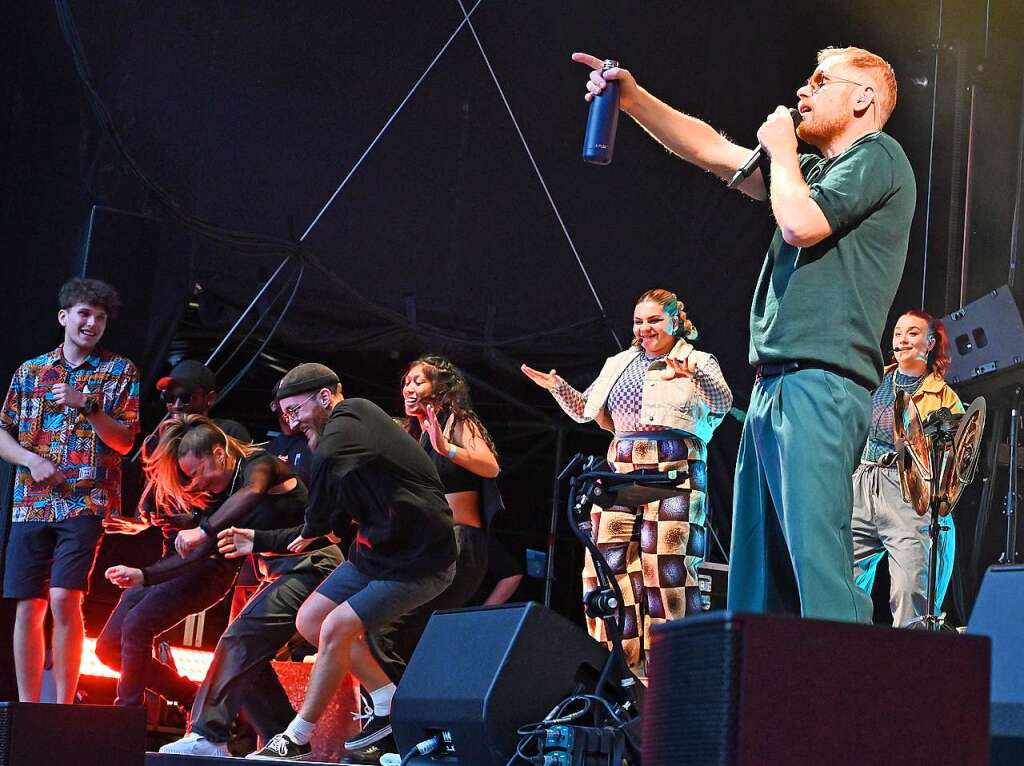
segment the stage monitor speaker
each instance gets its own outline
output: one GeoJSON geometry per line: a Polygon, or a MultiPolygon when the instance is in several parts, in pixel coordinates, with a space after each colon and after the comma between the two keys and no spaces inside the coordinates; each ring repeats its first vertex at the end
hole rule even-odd
{"type": "Polygon", "coordinates": [[[969,400],[979,395],[990,397],[996,392],[1024,380],[1024,323],[1014,297],[1008,286],[1002,286],[943,318],[950,337],[952,361],[945,377],[963,399],[969,400]]]}
{"type": "Polygon", "coordinates": [[[505,766],[516,750],[519,727],[542,720],[558,703],[580,689],[592,691],[609,652],[575,625],[541,605],[532,603],[437,612],[432,616],[393,698],[391,718],[395,740],[403,753],[425,739],[441,734],[445,746],[443,763],[464,766],[505,766]]]}
{"type": "Polygon", "coordinates": [[[968,634],[990,637],[992,643],[991,680],[991,726],[993,763],[1024,764],[1024,565],[990,567],[984,577],[968,625],[968,634]]]}
{"type": "Polygon", "coordinates": [[[648,689],[642,715],[643,766],[678,766],[687,762],[704,766],[830,766],[909,763],[954,763],[963,766],[984,766],[988,763],[989,641],[985,638],[784,617],[718,612],[666,623],[653,629],[648,689]]]}
{"type": "Polygon", "coordinates": [[[67,764],[77,766],[143,766],[145,759],[146,733],[146,710],[142,707],[124,707],[89,705],[62,705],[39,703],[0,702],[0,766],[60,766],[67,764]]]}

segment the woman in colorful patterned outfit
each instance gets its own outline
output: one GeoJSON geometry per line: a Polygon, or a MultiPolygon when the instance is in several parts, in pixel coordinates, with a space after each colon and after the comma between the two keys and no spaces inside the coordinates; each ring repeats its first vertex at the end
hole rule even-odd
{"type": "MultiPolygon", "coordinates": [[[[903,498],[895,459],[893,427],[895,398],[898,391],[909,392],[923,420],[942,406],[962,415],[964,409],[957,395],[943,380],[951,360],[948,334],[942,322],[924,311],[909,310],[899,318],[892,334],[894,363],[886,367],[881,385],[872,393],[872,421],[860,464],[853,474],[853,512],[854,578],[857,585],[870,593],[878,563],[888,553],[891,580],[890,601],[894,627],[906,627],[926,611],[928,570],[930,547],[928,516],[920,517],[903,498]]],[[[937,576],[936,609],[940,608],[952,574],[955,549],[955,533],[952,514],[942,519],[946,529],[940,533],[937,576]]]]}
{"type": "MultiPolygon", "coordinates": [[[[591,534],[618,580],[627,609],[622,645],[631,668],[641,678],[646,677],[646,655],[650,642],[650,628],[655,624],[697,612],[701,609],[696,569],[706,553],[705,510],[707,442],[732,405],[732,395],[714,356],[697,350],[688,342],[698,336],[675,294],[659,288],[640,295],[634,311],[633,330],[635,338],[631,348],[608,359],[596,381],[581,394],[554,372],[544,373],[524,366],[522,371],[536,383],[550,391],[563,410],[578,423],[593,420],[614,435],[608,454],[609,462],[618,473],[638,470],[679,471],[681,495],[635,508],[615,507],[603,510],[595,506],[591,512],[591,534]]],[[[585,592],[598,586],[594,565],[588,553],[583,574],[585,592]]],[[[607,640],[603,622],[588,617],[588,630],[596,640],[607,640]]]]}

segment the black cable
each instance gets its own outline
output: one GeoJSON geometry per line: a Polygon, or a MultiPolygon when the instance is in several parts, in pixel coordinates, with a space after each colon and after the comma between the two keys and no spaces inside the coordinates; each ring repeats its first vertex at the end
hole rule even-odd
{"type": "Polygon", "coordinates": [[[87,100],[105,137],[121,158],[132,175],[146,187],[169,214],[189,229],[206,238],[226,245],[240,252],[251,254],[295,254],[299,246],[292,241],[232,230],[211,223],[185,210],[169,192],[149,177],[142,169],[124,143],[104,102],[93,84],[91,70],[67,0],[55,0],[57,18],[64,38],[71,52],[74,66],[84,89],[87,100]]]}
{"type": "Polygon", "coordinates": [[[286,281],[279,289],[268,304],[265,309],[261,312],[247,332],[238,342],[234,349],[221,363],[214,372],[215,376],[219,377],[234,357],[238,354],[257,328],[261,326],[288,289],[289,285],[286,281]]]}
{"type": "Polygon", "coordinates": [[[608,682],[613,666],[618,665],[628,673],[621,645],[623,631],[625,623],[625,612],[624,599],[620,588],[603,554],[592,539],[583,533],[575,519],[575,501],[578,495],[576,481],[592,474],[585,473],[570,480],[570,490],[567,505],[568,522],[571,530],[590,553],[597,573],[604,575],[617,601],[616,619],[612,621],[604,620],[610,634],[612,649],[595,688],[595,695],[600,696],[603,688],[608,682]]]}
{"type": "Polygon", "coordinates": [[[242,379],[246,375],[273,337],[292,305],[303,277],[305,264],[299,260],[299,267],[291,294],[276,321],[248,363],[233,377],[229,383],[221,388],[218,399],[224,398],[242,379]]]}

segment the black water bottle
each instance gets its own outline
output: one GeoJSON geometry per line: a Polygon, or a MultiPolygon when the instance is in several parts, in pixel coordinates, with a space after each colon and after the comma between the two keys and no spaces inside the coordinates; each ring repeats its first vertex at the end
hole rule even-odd
{"type": "MultiPolygon", "coordinates": [[[[593,96],[590,105],[583,148],[583,157],[585,161],[595,164],[606,165],[610,163],[612,158],[619,114],[619,81],[610,79],[601,94],[593,96]]],[[[601,72],[619,66],[618,61],[605,59],[601,72]]]]}

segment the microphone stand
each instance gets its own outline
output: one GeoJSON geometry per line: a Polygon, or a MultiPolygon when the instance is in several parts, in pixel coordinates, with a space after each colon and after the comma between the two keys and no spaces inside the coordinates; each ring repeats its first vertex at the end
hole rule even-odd
{"type": "Polygon", "coordinates": [[[930,484],[931,499],[929,504],[930,512],[929,534],[930,542],[928,579],[927,584],[927,602],[924,614],[910,621],[905,627],[910,628],[920,625],[926,630],[939,633],[943,628],[952,629],[945,626],[943,613],[937,611],[937,581],[938,551],[941,532],[951,529],[941,523],[940,509],[941,501],[939,490],[943,469],[942,460],[948,444],[952,441],[952,432],[944,429],[938,431],[933,437],[930,446],[932,473],[930,484]]]}
{"type": "Polygon", "coordinates": [[[1009,437],[1008,444],[1009,448],[1008,491],[1006,503],[1006,512],[1007,524],[1005,549],[999,560],[999,564],[1012,565],[1017,563],[1017,503],[1018,469],[1018,442],[1020,430],[1020,412],[1022,393],[1022,386],[1017,386],[1014,391],[1011,411],[1009,437]]]}

